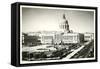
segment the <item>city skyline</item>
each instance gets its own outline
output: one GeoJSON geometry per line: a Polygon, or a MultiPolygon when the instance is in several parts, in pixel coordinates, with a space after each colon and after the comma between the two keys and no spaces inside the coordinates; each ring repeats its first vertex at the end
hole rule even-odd
{"type": "Polygon", "coordinates": [[[65,14],[69,24],[70,30],[73,30],[75,32],[85,33],[86,32],[90,32],[94,33],[94,12],[92,11],[88,11],[72,10],[68,10],[52,9],[46,9],[40,8],[42,9],[38,8],[24,8],[23,6],[22,11],[22,32],[30,32],[45,31],[62,31],[59,27],[59,26],[63,21],[63,14],[65,14]]]}

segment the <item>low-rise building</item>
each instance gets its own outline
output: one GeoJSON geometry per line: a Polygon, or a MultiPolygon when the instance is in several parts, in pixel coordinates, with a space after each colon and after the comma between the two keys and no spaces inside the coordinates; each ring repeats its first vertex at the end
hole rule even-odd
{"type": "Polygon", "coordinates": [[[85,41],[89,41],[94,39],[94,34],[92,33],[84,33],[84,39],[85,41]]]}

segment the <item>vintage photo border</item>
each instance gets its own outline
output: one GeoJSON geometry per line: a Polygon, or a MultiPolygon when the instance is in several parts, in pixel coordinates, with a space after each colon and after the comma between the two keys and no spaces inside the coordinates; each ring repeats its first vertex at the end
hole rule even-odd
{"type": "Polygon", "coordinates": [[[75,6],[65,5],[61,5],[47,4],[32,3],[28,3],[18,2],[16,3],[17,9],[16,7],[17,13],[16,12],[17,21],[17,25],[16,23],[17,31],[16,29],[17,34],[17,38],[16,38],[18,45],[17,44],[18,48],[16,48],[17,50],[17,54],[16,55],[18,56],[17,60],[18,58],[17,64],[18,62],[18,66],[25,66],[29,65],[27,66],[32,65],[43,65],[54,64],[58,64],[73,63],[78,63],[82,62],[80,63],[85,62],[96,62],[97,60],[97,7],[93,7],[83,6],[75,6]],[[47,7],[45,8],[50,7],[54,7],[59,9],[60,8],[67,9],[65,8],[78,9],[90,9],[91,11],[91,9],[95,11],[95,15],[94,13],[95,17],[95,23],[94,21],[95,25],[95,40],[94,38],[95,42],[94,45],[95,43],[95,58],[93,59],[85,60],[87,59],[83,60],[78,59],[80,60],[78,60],[74,59],[76,60],[71,60],[71,59],[68,61],[57,61],[59,60],[54,61],[54,60],[50,62],[48,61],[43,62],[45,61],[42,62],[41,61],[39,62],[33,62],[35,61],[31,62],[24,62],[26,63],[21,62],[21,58],[23,58],[19,56],[21,56],[21,30],[22,24],[21,20],[22,22],[21,17],[21,8],[20,7],[23,6],[34,6],[47,7]]]}

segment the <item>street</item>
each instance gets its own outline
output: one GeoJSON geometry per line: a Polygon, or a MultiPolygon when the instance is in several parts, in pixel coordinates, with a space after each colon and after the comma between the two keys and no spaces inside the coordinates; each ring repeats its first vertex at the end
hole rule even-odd
{"type": "Polygon", "coordinates": [[[94,44],[93,46],[94,42],[93,41],[89,41],[87,42],[83,45],[77,49],[75,50],[67,56],[61,60],[69,59],[72,58],[70,59],[75,58],[84,58],[93,57],[94,56],[93,51],[94,53],[94,44]]]}

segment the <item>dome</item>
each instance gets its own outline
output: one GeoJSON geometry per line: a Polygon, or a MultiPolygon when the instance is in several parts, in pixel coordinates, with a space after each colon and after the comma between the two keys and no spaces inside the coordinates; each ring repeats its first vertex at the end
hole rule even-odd
{"type": "Polygon", "coordinates": [[[65,14],[63,14],[63,18],[62,23],[68,24],[68,20],[66,18],[65,14]]]}
{"type": "Polygon", "coordinates": [[[63,15],[63,19],[60,25],[60,28],[67,32],[71,31],[69,29],[69,27],[68,20],[66,18],[64,13],[63,15]]]}

